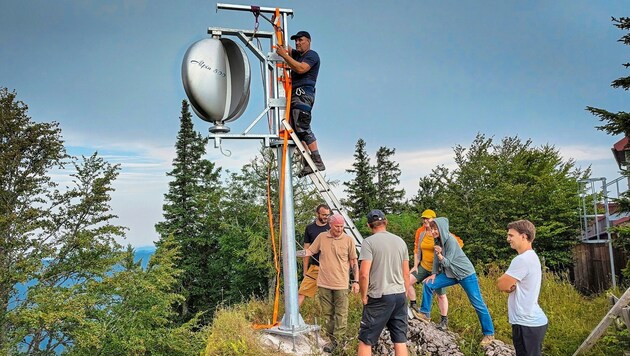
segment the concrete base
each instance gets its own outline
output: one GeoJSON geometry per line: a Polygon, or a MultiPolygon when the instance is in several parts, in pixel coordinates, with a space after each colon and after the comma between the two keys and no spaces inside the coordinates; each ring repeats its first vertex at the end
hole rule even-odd
{"type": "Polygon", "coordinates": [[[262,343],[273,350],[281,351],[287,353],[297,355],[317,355],[322,353],[323,342],[321,342],[319,334],[320,327],[317,325],[307,325],[298,332],[290,332],[276,327],[269,329],[263,330],[259,337],[262,343]]]}

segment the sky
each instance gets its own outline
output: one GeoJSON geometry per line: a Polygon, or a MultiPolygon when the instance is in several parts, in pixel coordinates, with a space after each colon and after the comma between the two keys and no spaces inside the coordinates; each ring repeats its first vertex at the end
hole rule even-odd
{"type": "MultiPolygon", "coordinates": [[[[418,180],[438,165],[453,167],[453,147],[468,147],[478,133],[499,140],[510,135],[532,140],[534,146],[550,144],[582,168],[591,167],[594,177],[616,178],[620,175],[610,149],[619,138],[594,129],[600,122],[584,109],[589,105],[615,112],[629,110],[629,92],[609,87],[612,80],[629,74],[622,64],[628,62],[630,48],[616,41],[626,33],[613,26],[611,17],[629,16],[630,2],[609,0],[507,1],[470,0],[324,1],[259,1],[253,5],[294,9],[287,26],[290,34],[305,29],[312,35],[312,49],[320,54],[321,63],[312,123],[329,178],[344,181],[353,178],[344,171],[352,165],[356,141],[363,137],[372,159],[380,146],[397,149],[394,158],[401,166],[401,184],[409,198],[417,193],[418,180]]],[[[128,227],[126,239],[119,242],[139,247],[151,246],[158,238],[153,225],[162,219],[163,196],[169,188],[166,172],[171,171],[182,100],[186,99],[181,78],[181,64],[188,46],[206,37],[209,26],[253,30],[256,18],[249,12],[218,10],[214,1],[77,0],[4,0],[0,6],[0,86],[17,91],[18,99],[26,103],[34,122],[59,122],[69,154],[89,156],[96,151],[109,162],[122,165],[111,203],[117,224],[128,227]]],[[[260,144],[254,141],[224,140],[221,151],[210,144],[206,157],[225,170],[236,171],[257,154],[260,144]]],[[[234,133],[241,133],[263,109],[258,62],[250,55],[252,75],[251,99],[243,116],[229,125],[234,133]]],[[[194,116],[195,129],[207,136],[210,124],[194,116]]],[[[261,19],[259,30],[272,31],[270,25],[261,19]]],[[[337,196],[345,195],[341,187],[335,188],[337,196]]],[[[258,126],[252,132],[264,133],[265,128],[258,126]]]]}

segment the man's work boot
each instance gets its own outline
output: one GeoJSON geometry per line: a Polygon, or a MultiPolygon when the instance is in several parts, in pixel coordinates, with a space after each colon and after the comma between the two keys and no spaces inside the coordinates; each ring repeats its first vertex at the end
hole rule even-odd
{"type": "MultiPolygon", "coordinates": [[[[325,170],[325,166],[323,162],[320,154],[311,154],[311,157],[316,167],[319,171],[321,171],[325,170]]],[[[298,174],[299,179],[300,178],[310,174],[313,173],[313,170],[304,159],[304,165],[302,169],[298,174]]]]}
{"type": "Polygon", "coordinates": [[[320,171],[324,171],[326,168],[324,164],[320,154],[312,154],[311,157],[315,164],[317,169],[320,171]]]}

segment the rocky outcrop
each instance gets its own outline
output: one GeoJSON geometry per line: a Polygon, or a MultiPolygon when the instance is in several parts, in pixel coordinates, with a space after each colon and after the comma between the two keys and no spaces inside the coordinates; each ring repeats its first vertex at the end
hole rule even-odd
{"type": "MultiPolygon", "coordinates": [[[[407,345],[409,351],[409,355],[420,355],[424,356],[435,355],[464,356],[465,354],[460,350],[459,343],[459,335],[449,331],[444,332],[436,328],[436,325],[432,323],[427,324],[416,319],[410,319],[407,336],[408,340],[407,345]]],[[[516,354],[512,346],[506,344],[499,340],[495,340],[490,344],[483,347],[485,355],[492,356],[511,356],[516,354]]],[[[385,329],[380,337],[378,345],[373,347],[373,355],[394,355],[393,343],[391,341],[389,332],[385,329]]]]}

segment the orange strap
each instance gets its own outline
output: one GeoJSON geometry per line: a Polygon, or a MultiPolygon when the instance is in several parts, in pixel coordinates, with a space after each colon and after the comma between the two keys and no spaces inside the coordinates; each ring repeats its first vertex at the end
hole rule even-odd
{"type": "MultiPolygon", "coordinates": [[[[273,219],[273,215],[271,203],[271,190],[270,186],[271,166],[268,170],[267,185],[267,203],[271,242],[274,255],[274,264],[276,271],[276,281],[274,301],[274,306],[272,320],[272,324],[253,324],[253,329],[266,329],[274,327],[278,325],[277,319],[278,315],[279,307],[279,302],[280,272],[280,268],[278,258],[278,254],[275,242],[274,228],[273,219]]],[[[281,211],[280,214],[281,217],[281,211]]]]}
{"type": "MultiPolygon", "coordinates": [[[[270,233],[274,255],[274,263],[276,271],[276,283],[273,314],[271,324],[254,324],[253,329],[265,329],[274,327],[280,325],[277,320],[278,316],[279,306],[280,268],[278,260],[278,256],[280,253],[280,246],[276,248],[274,232],[273,215],[271,204],[271,196],[270,179],[271,173],[269,167],[267,181],[267,199],[270,233]]],[[[283,139],[282,161],[281,170],[279,200],[279,236],[282,236],[283,206],[283,202],[285,183],[285,178],[286,160],[290,131],[286,130],[281,125],[280,134],[283,139]]],[[[290,117],[290,111],[291,95],[292,85],[287,66],[284,62],[281,66],[284,71],[282,76],[277,80],[283,83],[284,88],[287,101],[285,113],[285,120],[289,121],[290,117]]],[[[278,46],[282,46],[284,42],[282,30],[280,26],[280,15],[279,8],[276,8],[275,18],[277,22],[274,26],[278,46]]]]}
{"type": "Polygon", "coordinates": [[[276,22],[273,26],[276,34],[277,40],[279,46],[284,46],[284,39],[282,31],[282,29],[280,21],[281,21],[280,12],[279,8],[276,8],[276,11],[274,15],[276,22]]]}
{"type": "MultiPolygon", "coordinates": [[[[283,85],[287,102],[285,112],[285,120],[289,123],[290,117],[290,110],[291,96],[292,86],[291,79],[289,73],[289,68],[286,63],[282,63],[277,66],[284,69],[283,74],[278,80],[283,83],[283,85]]],[[[277,39],[277,46],[284,46],[284,36],[281,25],[280,9],[276,7],[276,11],[274,16],[276,21],[274,25],[275,34],[277,39]]],[[[280,126],[280,130],[281,132],[285,129],[280,126]]]]}

